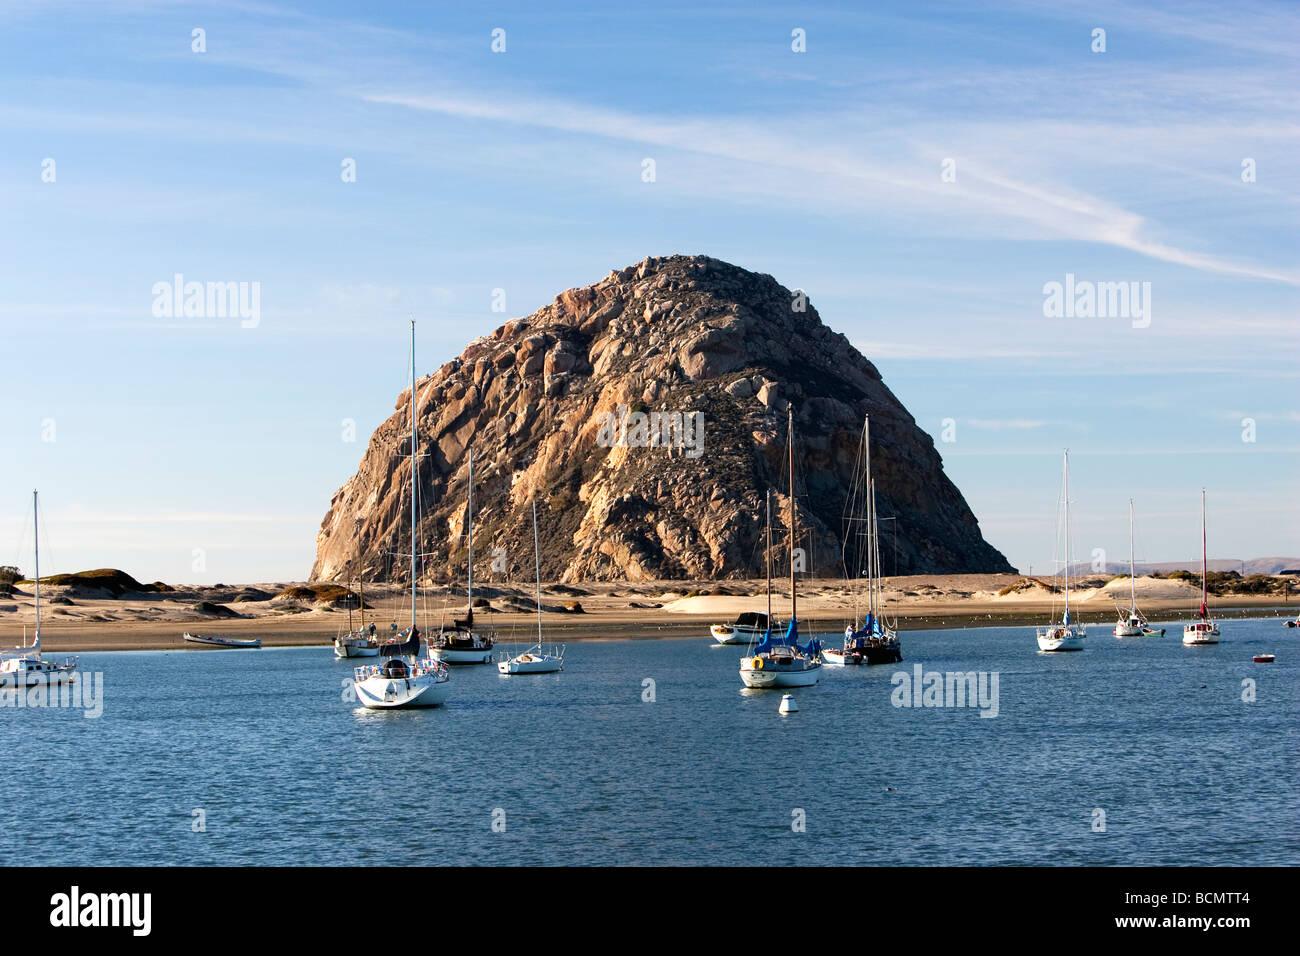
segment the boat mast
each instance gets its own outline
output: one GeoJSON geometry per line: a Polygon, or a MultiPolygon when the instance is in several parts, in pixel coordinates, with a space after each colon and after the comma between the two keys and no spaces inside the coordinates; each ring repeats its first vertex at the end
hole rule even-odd
{"type": "Polygon", "coordinates": [[[536,581],[536,598],[538,633],[538,647],[540,652],[542,641],[542,616],[540,582],[540,556],[536,507],[536,502],[534,498],[532,505],[534,534],[536,581]]]}
{"type": "Polygon", "coordinates": [[[1203,565],[1202,576],[1203,592],[1200,613],[1203,620],[1207,617],[1208,588],[1207,569],[1206,521],[1205,504],[1205,500],[1206,492],[1204,487],[1202,490],[1202,519],[1203,541],[1203,565]]]}
{"type": "Polygon", "coordinates": [[[869,436],[869,415],[864,420],[863,440],[865,464],[863,493],[866,498],[865,516],[866,520],[866,539],[869,594],[868,599],[868,618],[874,623],[876,611],[875,590],[875,577],[876,571],[874,554],[875,550],[874,544],[875,526],[873,505],[869,436]]]}
{"type": "Polygon", "coordinates": [[[767,584],[767,623],[769,631],[771,627],[771,583],[772,579],[771,568],[772,529],[771,524],[771,510],[770,506],[771,492],[769,487],[766,492],[765,500],[766,508],[766,538],[765,561],[767,584]]]}
{"type": "Polygon", "coordinates": [[[473,619],[473,488],[473,455],[472,447],[469,451],[469,481],[468,504],[468,591],[467,595],[468,603],[468,611],[467,618],[468,622],[472,627],[473,619]]]}
{"type": "Polygon", "coordinates": [[[791,623],[794,628],[794,633],[797,638],[797,603],[795,569],[794,555],[796,538],[796,513],[794,471],[793,432],[792,406],[788,406],[788,442],[790,513],[790,572],[792,609],[791,614],[791,623]]]}
{"type": "Polygon", "coordinates": [[[1135,571],[1134,558],[1134,528],[1133,499],[1130,499],[1130,572],[1131,594],[1131,616],[1136,616],[1135,587],[1135,580],[1134,575],[1135,571]]]}
{"type": "Polygon", "coordinates": [[[872,608],[873,632],[876,628],[876,616],[883,611],[883,582],[881,574],[880,543],[876,515],[875,487],[873,479],[870,483],[870,499],[872,535],[873,541],[872,550],[874,563],[875,575],[872,580],[873,592],[872,608]]]}
{"type": "Polygon", "coordinates": [[[40,584],[39,561],[39,526],[38,493],[34,489],[33,495],[34,530],[35,593],[35,613],[36,617],[35,640],[35,646],[39,649],[40,629],[40,584]]]}
{"type": "Polygon", "coordinates": [[[1065,597],[1064,624],[1069,625],[1069,569],[1071,553],[1070,548],[1069,494],[1068,448],[1064,453],[1064,482],[1065,504],[1065,567],[1064,571],[1065,587],[1065,597]]]}
{"type": "Polygon", "coordinates": [[[411,562],[411,595],[412,605],[411,620],[412,636],[414,636],[417,624],[416,591],[417,558],[416,537],[417,507],[416,500],[417,483],[416,462],[417,445],[415,392],[416,386],[415,321],[411,319],[411,394],[410,407],[411,429],[411,473],[412,487],[411,520],[412,547],[411,562]]]}

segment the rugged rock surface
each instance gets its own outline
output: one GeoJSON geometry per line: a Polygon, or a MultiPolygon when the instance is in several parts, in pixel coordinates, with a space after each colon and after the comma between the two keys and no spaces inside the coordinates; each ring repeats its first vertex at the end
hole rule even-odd
{"type": "MultiPolygon", "coordinates": [[[[871,414],[873,467],[880,515],[897,517],[897,569],[890,523],[882,525],[885,573],[1011,571],[1006,559],[982,539],[975,516],[946,475],[933,442],[884,385],[877,370],[844,337],[823,325],[813,306],[772,279],[705,256],[671,256],[614,271],[595,285],[563,292],[552,304],[469,344],[461,356],[417,382],[418,482],[421,503],[420,550],[428,555],[424,572],[435,580],[463,579],[467,450],[473,443],[475,464],[475,568],[477,580],[532,577],[531,501],[538,501],[544,578],[564,581],[762,576],[764,493],[772,488],[776,549],[780,552],[787,504],[784,466],[787,403],[794,409],[801,539],[814,575],[840,576],[842,516],[864,413],[871,414]],[[703,413],[702,448],[608,446],[608,415],[618,410],[703,413]]],[[[348,566],[372,579],[404,580],[409,552],[409,388],[397,400],[395,413],[373,435],[359,470],[334,496],[319,533],[312,580],[343,580],[348,566]]]]}

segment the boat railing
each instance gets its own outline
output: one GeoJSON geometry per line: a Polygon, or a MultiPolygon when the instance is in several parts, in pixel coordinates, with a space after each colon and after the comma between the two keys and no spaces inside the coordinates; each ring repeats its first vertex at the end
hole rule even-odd
{"type": "MultiPolygon", "coordinates": [[[[409,665],[407,673],[412,677],[428,676],[441,677],[448,673],[448,669],[445,663],[429,658],[419,658],[413,665],[409,665]]],[[[354,680],[359,681],[385,676],[382,665],[371,664],[354,667],[354,680]]]]}

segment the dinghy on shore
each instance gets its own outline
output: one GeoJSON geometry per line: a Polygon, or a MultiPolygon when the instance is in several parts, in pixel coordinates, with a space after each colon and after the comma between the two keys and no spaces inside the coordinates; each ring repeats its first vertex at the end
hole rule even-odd
{"type": "Polygon", "coordinates": [[[187,642],[198,644],[225,648],[246,649],[256,649],[262,646],[261,640],[257,638],[243,639],[220,635],[214,635],[192,634],[186,631],[182,638],[187,642]]]}

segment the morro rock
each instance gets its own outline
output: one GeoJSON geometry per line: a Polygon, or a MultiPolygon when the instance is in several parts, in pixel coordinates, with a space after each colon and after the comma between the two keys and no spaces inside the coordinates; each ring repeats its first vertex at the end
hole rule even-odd
{"type": "MultiPolygon", "coordinates": [[[[983,540],[975,517],[944,471],[933,442],[883,383],[878,372],[843,336],[824,325],[812,305],[771,278],[704,256],[670,256],[614,271],[595,285],[563,292],[553,303],[469,344],[460,356],[417,382],[419,541],[425,576],[463,581],[468,449],[474,449],[476,580],[532,578],[531,502],[538,502],[544,578],[565,581],[763,576],[764,493],[773,490],[774,540],[783,543],[786,511],[786,409],[793,407],[800,537],[811,575],[842,577],[841,526],[864,414],[871,415],[873,472],[882,524],[882,562],[885,573],[1011,572],[1005,557],[983,540]],[[681,431],[658,430],[659,443],[636,423],[656,410],[681,431]]],[[[373,436],[357,473],[334,495],[318,536],[312,580],[342,580],[350,570],[378,580],[408,578],[410,545],[409,388],[373,436]]]]}

